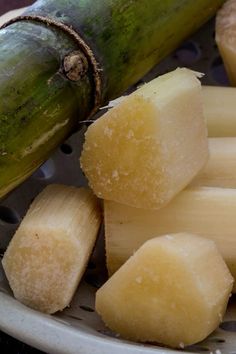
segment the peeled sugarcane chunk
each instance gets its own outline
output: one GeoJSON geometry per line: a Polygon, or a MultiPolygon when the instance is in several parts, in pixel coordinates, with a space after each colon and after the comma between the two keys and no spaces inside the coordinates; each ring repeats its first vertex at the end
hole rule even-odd
{"type": "Polygon", "coordinates": [[[81,157],[81,166],[89,181],[90,186],[98,197],[119,202],[127,205],[149,209],[157,209],[168,203],[171,199],[189,183],[204,165],[208,156],[207,132],[203,114],[203,108],[201,94],[201,85],[194,72],[183,68],[159,77],[145,85],[129,96],[125,98],[117,105],[100,118],[88,128],[81,157]]]}
{"type": "Polygon", "coordinates": [[[94,246],[101,220],[98,200],[89,189],[58,185],[50,185],[35,199],[11,241],[3,258],[2,262],[7,278],[15,296],[18,300],[32,308],[47,313],[53,313],[63,309],[69,305],[82,276],[91,253],[94,246]]]}
{"type": "MultiPolygon", "coordinates": [[[[139,208],[135,208],[111,201],[104,201],[105,234],[106,252],[106,259],[109,275],[111,275],[143,244],[148,240],[154,237],[169,233],[179,233],[183,231],[203,236],[214,241],[223,257],[235,280],[236,280],[236,240],[235,236],[236,222],[235,212],[236,208],[236,189],[224,188],[202,187],[193,187],[186,189],[180,193],[166,206],[159,210],[147,210],[139,208]]],[[[236,292],[236,285],[233,291],[236,292]]]]}
{"type": "Polygon", "coordinates": [[[202,86],[204,114],[206,118],[208,130],[208,137],[236,137],[236,87],[228,87],[206,86],[202,86]]]}
{"type": "Polygon", "coordinates": [[[187,234],[173,234],[152,239],[146,242],[96,293],[96,310],[100,314],[106,325],[123,337],[131,340],[145,342],[155,342],[175,348],[181,348],[201,341],[214,331],[222,320],[232,288],[233,280],[226,265],[216,247],[214,242],[195,235],[187,234]]]}
{"type": "Polygon", "coordinates": [[[236,83],[236,4],[235,0],[226,1],[222,8],[218,11],[216,19],[216,41],[226,69],[229,78],[231,82],[235,87],[236,83]]]}
{"type": "Polygon", "coordinates": [[[191,186],[206,186],[213,187],[232,188],[236,188],[236,137],[228,137],[224,138],[209,138],[209,159],[207,163],[202,170],[191,183],[191,186]]]}

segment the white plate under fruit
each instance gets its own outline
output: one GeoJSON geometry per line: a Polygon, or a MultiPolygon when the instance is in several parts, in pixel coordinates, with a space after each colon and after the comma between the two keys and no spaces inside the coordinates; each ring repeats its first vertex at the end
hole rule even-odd
{"type": "MultiPolygon", "coordinates": [[[[94,301],[96,289],[106,280],[106,272],[104,264],[103,243],[102,232],[82,282],[76,294],[70,307],[62,312],[52,316],[42,314],[26,307],[15,300],[4,276],[3,270],[0,265],[0,330],[5,332],[28,344],[48,353],[63,354],[116,354],[120,353],[133,354],[168,354],[181,352],[147,344],[138,344],[126,341],[120,338],[106,328],[94,310],[94,301]]],[[[25,212],[32,200],[47,184],[56,182],[78,186],[86,183],[78,164],[83,138],[83,131],[75,134],[57,150],[55,154],[30,178],[0,203],[0,254],[2,254],[25,212]]],[[[155,68],[145,79],[147,81],[156,76],[179,66],[186,66],[206,74],[202,83],[225,85],[227,81],[214,41],[214,21],[211,21],[172,55],[155,68]]],[[[195,353],[236,354],[236,298],[232,298],[222,325],[214,333],[203,342],[185,349],[185,353],[195,353]]],[[[0,20],[0,24],[10,18],[19,14],[22,10],[6,14],[0,20]]]]}

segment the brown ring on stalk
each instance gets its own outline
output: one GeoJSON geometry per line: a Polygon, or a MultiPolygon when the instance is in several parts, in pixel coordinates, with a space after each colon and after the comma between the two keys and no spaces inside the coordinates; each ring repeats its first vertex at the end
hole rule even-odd
{"type": "Polygon", "coordinates": [[[101,105],[102,87],[102,80],[100,72],[103,71],[99,68],[99,64],[92,50],[88,45],[82,38],[80,34],[71,27],[61,22],[56,21],[46,17],[40,16],[33,16],[23,15],[14,18],[8,21],[1,26],[0,25],[0,29],[3,29],[12,24],[21,21],[34,21],[42,23],[48,26],[53,26],[60,29],[71,36],[77,43],[79,48],[83,53],[87,59],[91,66],[93,70],[94,85],[95,89],[94,100],[94,107],[88,117],[88,119],[96,112],[101,105]]]}

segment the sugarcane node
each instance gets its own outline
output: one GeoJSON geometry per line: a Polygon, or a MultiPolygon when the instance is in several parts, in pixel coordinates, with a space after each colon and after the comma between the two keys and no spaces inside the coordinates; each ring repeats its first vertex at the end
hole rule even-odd
{"type": "MultiPolygon", "coordinates": [[[[14,18],[8,21],[1,26],[0,25],[0,30],[5,28],[14,23],[22,21],[38,22],[50,27],[50,26],[54,27],[63,31],[73,39],[77,43],[79,50],[71,53],[69,55],[76,52],[81,54],[79,61],[78,56],[67,58],[66,61],[69,70],[66,75],[69,80],[74,81],[78,81],[79,79],[74,80],[77,71],[77,77],[79,74],[79,70],[81,69],[80,75],[84,76],[88,72],[88,68],[91,67],[93,72],[94,92],[94,106],[89,115],[88,114],[88,119],[95,114],[101,105],[102,101],[102,71],[100,65],[95,56],[92,50],[77,31],[72,28],[71,26],[59,21],[57,21],[47,17],[34,15],[29,15],[25,14],[14,18]],[[74,70],[71,66],[75,65],[74,70]],[[85,72],[86,65],[87,61],[87,68],[85,72]],[[79,62],[75,63],[77,59],[78,61],[79,62]],[[82,60],[82,56],[84,57],[82,60]]],[[[65,63],[65,57],[64,59],[64,65],[65,63]]],[[[66,70],[63,72],[66,73],[66,70]]]]}
{"type": "Polygon", "coordinates": [[[64,57],[63,64],[63,72],[66,77],[70,80],[75,82],[80,80],[85,76],[87,72],[89,67],[88,62],[84,54],[80,51],[73,51],[64,57]]]}

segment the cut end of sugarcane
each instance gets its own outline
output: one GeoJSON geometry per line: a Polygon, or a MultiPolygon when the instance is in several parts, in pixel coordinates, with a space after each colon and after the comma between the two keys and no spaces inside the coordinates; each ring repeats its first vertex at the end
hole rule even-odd
{"type": "MultiPolygon", "coordinates": [[[[104,109],[109,109],[115,107],[121,103],[127,96],[121,96],[109,102],[108,105],[104,106],[100,108],[101,110],[104,109]]],[[[194,73],[198,79],[201,79],[205,74],[200,72],[194,71],[192,69],[192,73],[194,73]]],[[[143,86],[147,84],[145,83],[140,84],[137,88],[139,89],[143,86]]]]}
{"type": "Polygon", "coordinates": [[[122,336],[135,341],[160,343],[175,348],[182,348],[205,339],[211,332],[217,328],[223,317],[232,288],[233,280],[228,269],[215,245],[212,241],[193,234],[182,233],[180,234],[170,234],[152,239],[143,244],[138,250],[96,293],[96,309],[108,327],[122,336]]]}
{"type": "Polygon", "coordinates": [[[46,313],[53,313],[62,310],[69,305],[83,274],[96,240],[97,235],[101,220],[100,209],[98,200],[89,189],[58,185],[52,185],[47,187],[34,201],[11,241],[4,255],[2,263],[8,280],[15,297],[27,306],[46,313]]]}
{"type": "Polygon", "coordinates": [[[218,12],[216,19],[216,41],[226,69],[229,78],[232,84],[236,86],[236,25],[236,2],[233,0],[228,0],[218,12]]]}
{"type": "Polygon", "coordinates": [[[161,76],[145,85],[132,94],[127,96],[112,109],[88,128],[81,157],[81,166],[89,181],[90,186],[98,197],[140,208],[153,209],[158,209],[166,204],[194,178],[207,161],[208,153],[207,131],[203,111],[200,83],[195,72],[182,68],[161,76]]]}

